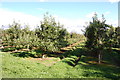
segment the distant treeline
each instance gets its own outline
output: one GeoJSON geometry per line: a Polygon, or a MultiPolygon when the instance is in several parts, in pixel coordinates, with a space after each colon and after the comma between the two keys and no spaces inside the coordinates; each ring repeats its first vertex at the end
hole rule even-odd
{"type": "Polygon", "coordinates": [[[14,21],[12,25],[11,26],[10,24],[8,29],[2,29],[1,27],[0,32],[1,32],[0,34],[1,44],[4,46],[13,46],[17,48],[29,48],[27,49],[40,48],[41,50],[48,51],[57,51],[61,49],[59,48],[66,47],[68,45],[69,45],[82,39],[85,39],[84,35],[79,34],[75,33],[69,33],[64,27],[63,29],[63,25],[62,25],[58,22],[56,22],[54,17],[53,17],[47,13],[44,16],[43,20],[41,22],[40,26],[36,26],[38,27],[34,30],[30,30],[29,26],[28,25],[24,25],[24,28],[18,23],[14,21]]]}

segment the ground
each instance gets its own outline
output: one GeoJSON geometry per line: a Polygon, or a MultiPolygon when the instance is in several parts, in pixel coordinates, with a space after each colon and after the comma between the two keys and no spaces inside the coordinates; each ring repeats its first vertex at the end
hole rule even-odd
{"type": "MultiPolygon", "coordinates": [[[[69,50],[64,53],[68,55],[63,55],[61,56],[66,56],[62,59],[59,57],[49,57],[49,56],[44,58],[40,58],[24,57],[16,56],[12,54],[16,54],[18,53],[8,52],[0,52],[0,54],[2,58],[2,77],[5,78],[85,78],[85,80],[90,80],[90,78],[97,78],[97,80],[119,80],[120,78],[120,67],[114,64],[112,64],[106,60],[103,60],[101,64],[98,64],[97,58],[89,56],[83,54],[84,50],[82,46],[84,46],[84,43],[80,44],[78,42],[78,45],[74,46],[72,46],[69,50]]],[[[110,58],[105,57],[108,59],[110,58]]]]}

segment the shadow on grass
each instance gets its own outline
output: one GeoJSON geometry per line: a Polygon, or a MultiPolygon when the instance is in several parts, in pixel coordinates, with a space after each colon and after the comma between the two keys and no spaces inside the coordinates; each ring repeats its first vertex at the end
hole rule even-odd
{"type": "Polygon", "coordinates": [[[62,62],[64,62],[70,65],[71,66],[75,67],[82,58],[81,57],[85,55],[86,55],[86,49],[82,48],[75,48],[77,49],[67,51],[64,55],[63,53],[63,56],[66,57],[62,62]]]}
{"type": "Polygon", "coordinates": [[[27,57],[34,57],[34,55],[29,53],[30,52],[14,52],[16,53],[11,53],[13,56],[18,57],[24,57],[22,58],[27,57]]]}
{"type": "MultiPolygon", "coordinates": [[[[88,77],[93,77],[91,76],[98,77],[103,77],[113,80],[120,80],[120,75],[119,77],[120,73],[120,68],[113,67],[102,65],[94,64],[90,64],[88,65],[82,65],[82,68],[85,69],[83,76],[88,77]]],[[[80,68],[81,68],[81,67],[80,66],[80,68]]]]}
{"type": "Polygon", "coordinates": [[[18,57],[24,57],[22,58],[27,57],[31,57],[36,58],[41,57],[44,52],[40,50],[33,50],[29,51],[25,51],[15,52],[11,53],[13,56],[18,57]]]}
{"type": "Polygon", "coordinates": [[[18,50],[23,48],[10,47],[7,47],[0,50],[3,52],[6,52],[18,50]]]}
{"type": "Polygon", "coordinates": [[[71,58],[61,61],[64,62],[70,65],[71,66],[72,66],[76,69],[82,69],[83,70],[83,74],[81,74],[85,77],[97,77],[106,78],[112,80],[120,80],[120,68],[112,66],[102,64],[98,64],[86,63],[87,61],[91,60],[91,61],[95,59],[85,59],[84,60],[85,56],[81,56],[81,57],[77,63],[75,58],[71,58]]]}
{"type": "Polygon", "coordinates": [[[63,58],[63,55],[59,53],[46,51],[43,51],[39,49],[36,50],[27,51],[15,52],[11,53],[13,56],[18,57],[24,57],[22,58],[27,57],[40,58],[42,58],[44,54],[45,57],[58,57],[63,58]]]}
{"type": "Polygon", "coordinates": [[[85,48],[77,48],[73,50],[70,50],[64,53],[63,56],[67,57],[74,56],[80,57],[82,55],[86,55],[86,51],[87,52],[85,48]]]}
{"type": "Polygon", "coordinates": [[[112,64],[120,67],[120,50],[112,49],[110,52],[106,51],[107,52],[103,55],[104,57],[102,58],[110,63],[112,63],[112,64]]]}
{"type": "Polygon", "coordinates": [[[78,48],[76,49],[72,51],[73,50],[66,52],[67,53],[63,56],[67,57],[61,62],[64,62],[75,68],[81,69],[81,67],[84,71],[83,76],[88,77],[99,77],[106,78],[112,80],[120,80],[120,68],[115,66],[116,65],[111,64],[113,63],[117,63],[120,62],[120,51],[113,50],[112,53],[110,53],[106,52],[108,53],[102,56],[106,59],[103,59],[103,61],[108,61],[102,64],[98,64],[98,59],[94,57],[90,56],[90,54],[83,48],[78,48]],[[88,63],[91,62],[93,63],[88,63]],[[112,60],[113,59],[115,60],[112,60]]]}

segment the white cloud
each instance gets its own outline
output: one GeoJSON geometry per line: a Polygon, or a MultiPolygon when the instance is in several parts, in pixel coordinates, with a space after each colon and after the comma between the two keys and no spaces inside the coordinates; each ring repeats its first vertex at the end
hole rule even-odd
{"type": "MultiPolygon", "coordinates": [[[[11,11],[6,9],[0,8],[0,26],[3,25],[5,25],[12,24],[13,20],[17,21],[21,21],[19,22],[24,25],[24,23],[27,24],[29,24],[31,29],[34,29],[35,26],[40,24],[40,22],[42,19],[42,17],[39,17],[38,19],[38,17],[27,14],[21,12],[11,11]]],[[[94,12],[92,12],[88,14],[87,13],[86,18],[83,19],[81,18],[76,19],[64,18],[60,16],[53,14],[51,14],[55,17],[56,21],[58,21],[62,24],[63,24],[66,29],[70,32],[82,33],[81,29],[84,29],[84,27],[82,27],[86,25],[86,22],[89,22],[91,18],[94,14],[94,12]]],[[[112,24],[113,26],[117,26],[118,23],[117,19],[116,21],[114,20],[110,20],[106,22],[109,24],[113,23],[112,24]]],[[[109,14],[111,13],[108,11],[104,13],[109,14]]],[[[41,8],[40,8],[38,9],[45,10],[41,8]]]]}
{"type": "Polygon", "coordinates": [[[56,15],[54,15],[55,19],[60,22],[60,23],[64,25],[64,27],[69,31],[67,32],[71,32],[82,33],[81,29],[85,29],[84,28],[83,26],[85,25],[86,20],[84,19],[78,18],[80,19],[73,19],[63,18],[56,15]]]}
{"type": "Polygon", "coordinates": [[[51,10],[49,9],[39,8],[35,8],[38,10],[42,12],[51,12],[51,10]]]}
{"type": "Polygon", "coordinates": [[[38,0],[41,2],[45,2],[47,0],[38,0]]]}
{"type": "MultiPolygon", "coordinates": [[[[9,24],[12,24],[14,20],[18,22],[23,25],[25,24],[29,24],[31,29],[34,29],[35,26],[40,24],[40,22],[42,19],[42,17],[38,18],[38,17],[27,14],[21,12],[11,11],[7,9],[0,8],[0,15],[1,13],[0,18],[0,26],[5,25],[5,26],[9,24]]],[[[78,19],[74,20],[74,19],[63,18],[59,16],[55,15],[52,15],[55,17],[56,21],[60,22],[60,24],[63,24],[66,29],[70,32],[73,32],[82,33],[81,30],[82,29],[84,28],[82,27],[85,23],[83,19],[78,19]]]]}
{"type": "Polygon", "coordinates": [[[0,4],[0,8],[2,6],[1,2],[0,4]]]}
{"type": "Polygon", "coordinates": [[[108,2],[108,1],[113,3],[114,2],[118,2],[120,0],[0,0],[2,2],[108,2]]]}
{"type": "Polygon", "coordinates": [[[114,20],[110,19],[112,20],[106,21],[106,23],[115,27],[119,26],[118,25],[118,20],[114,20]]]}
{"type": "Polygon", "coordinates": [[[44,13],[48,12],[53,13],[56,11],[52,9],[41,8],[37,8],[35,9],[43,13],[44,13]]]}
{"type": "Polygon", "coordinates": [[[99,13],[98,12],[92,12],[88,14],[87,13],[86,18],[92,18],[93,17],[95,13],[98,15],[99,13]]]}
{"type": "Polygon", "coordinates": [[[41,8],[37,8],[37,10],[44,11],[46,9],[41,8]]]}
{"type": "Polygon", "coordinates": [[[107,0],[112,3],[117,2],[119,2],[120,0],[107,0]]]}
{"type": "Polygon", "coordinates": [[[99,19],[99,16],[103,15],[101,14],[105,15],[109,15],[110,13],[110,11],[107,11],[103,13],[94,12],[88,13],[86,16],[86,18],[92,18],[94,15],[96,13],[99,19]]]}
{"type": "Polygon", "coordinates": [[[47,0],[0,0],[2,2],[45,2],[47,0]]]}
{"type": "Polygon", "coordinates": [[[108,11],[103,14],[105,15],[109,15],[111,13],[108,11]]]}
{"type": "Polygon", "coordinates": [[[33,27],[40,23],[40,18],[38,18],[38,17],[27,14],[21,12],[9,11],[10,10],[0,8],[0,26],[3,25],[13,24],[11,23],[15,20],[16,21],[18,21],[22,24],[29,24],[31,29],[35,28],[33,27]]]}
{"type": "MultiPolygon", "coordinates": [[[[114,25],[112,26],[116,27],[118,26],[118,20],[108,19],[106,19],[106,23],[110,25],[114,25]]],[[[98,17],[98,19],[102,20],[101,19],[101,15],[104,14],[104,15],[110,17],[108,15],[112,12],[109,11],[105,11],[107,12],[101,13],[96,12],[98,17]]],[[[89,20],[94,16],[95,12],[92,12],[88,14],[87,13],[86,18],[89,20]]]]}

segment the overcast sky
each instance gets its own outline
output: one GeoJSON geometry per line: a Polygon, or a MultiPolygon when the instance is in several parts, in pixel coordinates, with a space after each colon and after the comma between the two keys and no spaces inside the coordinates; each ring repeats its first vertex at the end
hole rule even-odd
{"type": "Polygon", "coordinates": [[[55,0],[33,0],[35,1],[29,0],[19,1],[19,0],[15,2],[16,1],[12,0],[8,2],[8,0],[2,0],[0,4],[0,26],[3,25],[7,25],[12,23],[14,19],[15,20],[18,21],[22,24],[29,24],[31,29],[35,28],[36,25],[39,25],[41,20],[42,20],[43,16],[44,13],[49,12],[49,14],[50,14],[55,17],[56,21],[58,21],[62,24],[63,24],[66,29],[70,32],[73,32],[82,33],[81,29],[84,29],[83,25],[84,26],[85,26],[87,22],[91,21],[91,19],[93,15],[96,11],[97,14],[100,19],[103,13],[107,21],[106,23],[114,26],[118,26],[118,0],[105,0],[103,1],[95,0],[99,2],[95,2],[94,0],[91,0],[91,2],[87,0],[84,0],[84,2],[76,0],[74,2],[71,0],[66,0],[66,2],[61,1],[57,0],[58,2],[53,1],[55,0]]]}

